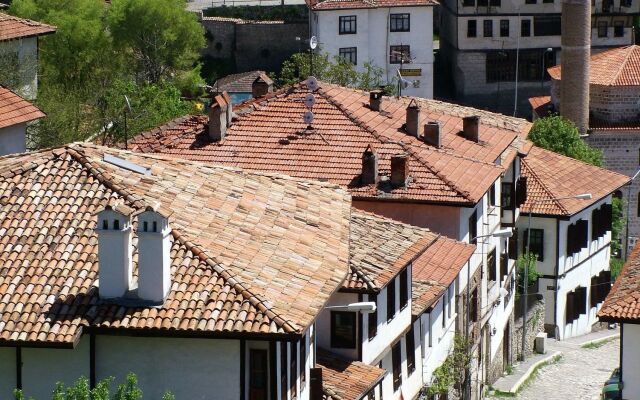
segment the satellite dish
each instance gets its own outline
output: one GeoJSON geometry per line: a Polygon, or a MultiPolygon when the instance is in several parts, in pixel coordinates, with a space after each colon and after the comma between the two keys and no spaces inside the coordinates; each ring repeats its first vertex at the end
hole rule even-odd
{"type": "Polygon", "coordinates": [[[316,36],[312,36],[309,41],[309,45],[312,50],[316,49],[318,42],[316,36]]]}
{"type": "Polygon", "coordinates": [[[318,90],[318,82],[316,78],[312,76],[309,76],[306,82],[307,87],[312,91],[315,91],[317,88],[318,90]]]}
{"type": "Polygon", "coordinates": [[[306,111],[303,115],[303,119],[305,124],[309,125],[313,122],[314,118],[314,114],[310,111],[306,111]]]}
{"type": "Polygon", "coordinates": [[[311,108],[315,105],[315,100],[316,102],[315,96],[311,93],[310,93],[305,96],[304,103],[306,107],[311,108]]]}
{"type": "Polygon", "coordinates": [[[407,80],[403,78],[400,78],[400,83],[402,88],[405,89],[409,87],[410,81],[407,80]]]}

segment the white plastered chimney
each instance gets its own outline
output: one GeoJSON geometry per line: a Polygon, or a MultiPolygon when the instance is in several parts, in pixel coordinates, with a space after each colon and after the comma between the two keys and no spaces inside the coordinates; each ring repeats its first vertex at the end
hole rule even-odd
{"type": "Polygon", "coordinates": [[[138,299],[155,304],[162,304],[168,295],[171,285],[170,260],[170,251],[171,245],[170,234],[171,230],[167,218],[154,209],[150,207],[138,215],[137,235],[138,239],[138,269],[139,273],[138,286],[138,299]]]}
{"type": "Polygon", "coordinates": [[[131,217],[133,213],[132,208],[122,205],[108,206],[98,213],[97,223],[99,274],[99,297],[105,299],[121,298],[130,290],[132,277],[132,234],[131,217]]]}

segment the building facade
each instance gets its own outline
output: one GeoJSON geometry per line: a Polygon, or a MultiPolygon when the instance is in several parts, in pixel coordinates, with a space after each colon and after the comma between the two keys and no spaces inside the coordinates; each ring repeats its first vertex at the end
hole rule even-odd
{"type": "Polygon", "coordinates": [[[429,0],[401,0],[388,2],[344,1],[325,0],[313,6],[310,18],[312,34],[316,36],[319,42],[319,51],[327,52],[330,57],[340,57],[354,64],[357,71],[364,71],[366,62],[383,70],[383,83],[396,83],[400,74],[406,82],[406,88],[400,89],[403,95],[429,98],[433,98],[433,7],[435,3],[429,0]]]}
{"type": "MultiPolygon", "coordinates": [[[[455,94],[459,100],[475,106],[514,112],[514,103],[519,108],[518,115],[525,115],[527,111],[527,98],[545,94],[549,89],[549,78],[544,70],[561,62],[561,1],[539,0],[514,1],[510,0],[444,0],[442,4],[440,36],[441,57],[446,69],[452,71],[448,81],[455,85],[455,94]],[[516,102],[516,76],[518,97],[516,102]]],[[[640,13],[640,3],[636,0],[599,0],[592,3],[591,44],[594,53],[610,47],[633,44],[633,18],[640,13]]]]}

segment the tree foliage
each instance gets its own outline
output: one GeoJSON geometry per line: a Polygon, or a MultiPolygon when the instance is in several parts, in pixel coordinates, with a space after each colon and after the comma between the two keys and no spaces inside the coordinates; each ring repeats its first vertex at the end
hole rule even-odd
{"type": "Polygon", "coordinates": [[[40,46],[38,105],[48,116],[28,129],[28,147],[35,148],[54,146],[74,141],[107,136],[112,141],[121,141],[124,135],[125,94],[130,100],[132,107],[127,123],[129,137],[151,127],[192,111],[191,103],[182,99],[181,94],[198,95],[203,82],[199,75],[200,69],[196,62],[199,49],[204,46],[204,33],[194,16],[184,9],[184,0],[159,0],[151,2],[136,0],[115,0],[106,8],[103,0],[15,0],[10,9],[11,13],[57,26],[56,33],[42,38],[40,46]]]}
{"type": "Polygon", "coordinates": [[[527,276],[527,288],[534,284],[537,280],[539,276],[536,266],[538,255],[532,253],[527,256],[527,254],[521,254],[518,258],[516,262],[517,270],[517,292],[521,293],[524,287],[525,268],[528,263],[527,276]]]}
{"type": "Polygon", "coordinates": [[[385,91],[390,94],[395,94],[396,90],[396,81],[395,76],[390,82],[386,82],[384,78],[384,70],[368,61],[364,63],[361,71],[357,71],[351,63],[338,56],[332,58],[325,52],[320,52],[313,55],[313,71],[312,73],[311,56],[309,53],[296,53],[283,63],[283,66],[279,76],[279,85],[291,85],[297,83],[311,75],[321,80],[343,86],[356,88],[363,90],[369,90],[384,87],[385,91]]]}
{"type": "Polygon", "coordinates": [[[548,117],[537,119],[534,123],[529,133],[529,138],[535,145],[582,161],[595,166],[602,166],[602,152],[597,149],[592,148],[581,139],[578,129],[572,122],[559,115],[553,115],[548,117]]]}
{"type": "MultiPolygon", "coordinates": [[[[143,391],[139,388],[137,378],[135,374],[129,373],[124,382],[118,385],[112,397],[111,392],[111,388],[114,378],[110,377],[99,381],[94,388],[90,388],[89,382],[86,377],[80,377],[75,383],[70,386],[66,386],[61,382],[56,383],[51,396],[51,400],[143,400],[143,391]]],[[[15,400],[25,400],[22,390],[14,390],[14,396],[15,400]]],[[[172,393],[167,391],[163,396],[161,400],[176,400],[172,393]]],[[[30,397],[29,400],[35,400],[30,397]]]]}

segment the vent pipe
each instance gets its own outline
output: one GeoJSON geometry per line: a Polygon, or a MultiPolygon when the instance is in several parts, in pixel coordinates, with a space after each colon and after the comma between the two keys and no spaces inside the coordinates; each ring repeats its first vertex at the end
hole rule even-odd
{"type": "Polygon", "coordinates": [[[371,110],[379,112],[383,110],[382,105],[383,90],[373,90],[371,91],[370,92],[370,99],[369,105],[371,110]]]}
{"type": "Polygon", "coordinates": [[[417,137],[419,136],[420,118],[420,108],[415,99],[413,98],[406,109],[406,132],[411,135],[417,137]]]}
{"type": "Polygon", "coordinates": [[[401,187],[406,186],[409,175],[409,162],[408,158],[406,154],[402,154],[398,155],[393,155],[391,158],[391,182],[392,186],[397,187],[401,187]]]}
{"type": "Polygon", "coordinates": [[[98,257],[99,275],[99,297],[105,299],[122,298],[131,289],[132,271],[132,230],[131,217],[134,210],[124,205],[108,206],[97,214],[98,257]]]}
{"type": "Polygon", "coordinates": [[[591,37],[591,0],[562,0],[561,27],[561,49],[562,53],[560,92],[560,114],[575,123],[581,134],[586,134],[588,129],[589,113],[589,72],[591,37]]]}
{"type": "Polygon", "coordinates": [[[463,134],[465,138],[474,142],[479,143],[479,134],[480,116],[469,116],[463,118],[463,134]]]}
{"type": "Polygon", "coordinates": [[[361,180],[363,185],[367,185],[374,184],[378,183],[379,178],[378,175],[378,157],[377,153],[375,149],[372,145],[368,145],[363,153],[362,158],[362,169],[361,180]]]}
{"type": "Polygon", "coordinates": [[[437,148],[441,148],[441,141],[440,124],[435,121],[431,121],[424,125],[424,134],[423,138],[424,142],[428,144],[437,148]]]}

